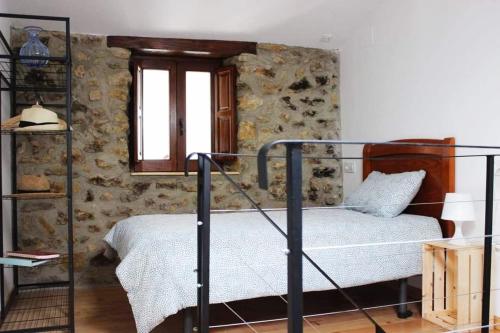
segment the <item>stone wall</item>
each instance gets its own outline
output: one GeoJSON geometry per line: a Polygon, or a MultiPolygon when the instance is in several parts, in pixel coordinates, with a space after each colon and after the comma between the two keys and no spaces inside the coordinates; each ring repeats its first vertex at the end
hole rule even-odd
{"type": "MultiPolygon", "coordinates": [[[[340,139],[340,116],[338,96],[338,63],[336,54],[323,50],[272,44],[258,44],[257,55],[245,54],[228,59],[225,64],[234,64],[239,72],[237,83],[238,109],[238,153],[254,153],[264,144],[277,139],[340,139]]],[[[340,164],[335,160],[307,159],[303,165],[305,205],[336,205],[342,200],[342,178],[340,164]]],[[[275,159],[270,162],[270,186],[268,194],[255,189],[257,175],[256,170],[255,159],[244,158],[241,162],[241,181],[249,187],[252,194],[266,207],[282,207],[286,199],[285,186],[285,164],[283,159],[275,159]]],[[[340,154],[340,146],[311,146],[304,146],[304,153],[316,156],[329,156],[340,154]]],[[[272,154],[283,155],[285,151],[278,149],[272,154]]]]}
{"type": "MultiPolygon", "coordinates": [[[[106,47],[106,40],[104,36],[72,35],[73,91],[74,229],[76,282],[80,285],[91,284],[104,284],[116,282],[114,271],[116,264],[104,260],[102,238],[116,222],[129,216],[141,214],[194,212],[196,205],[196,177],[164,176],[131,176],[129,168],[128,136],[129,130],[128,106],[131,77],[128,67],[130,51],[106,47]]],[[[238,67],[238,146],[241,153],[254,153],[262,144],[275,139],[294,138],[339,139],[340,128],[338,100],[338,74],[337,55],[326,51],[277,45],[259,44],[257,55],[244,54],[226,61],[238,67]]],[[[23,248],[40,247],[64,250],[67,221],[65,200],[20,202],[20,243],[23,248]]],[[[64,190],[65,172],[64,137],[48,136],[31,136],[18,141],[18,158],[20,173],[43,173],[49,177],[54,191],[64,190]]],[[[341,168],[336,160],[311,159],[304,162],[304,191],[305,205],[334,205],[342,200],[342,185],[341,168]]],[[[256,183],[256,161],[248,158],[239,161],[236,166],[241,173],[234,178],[264,207],[284,206],[285,194],[285,163],[280,159],[271,161],[271,188],[267,193],[258,189],[256,183]]],[[[245,208],[250,206],[222,177],[215,175],[213,179],[213,208],[245,208]]],[[[53,280],[59,278],[64,271],[62,264],[31,270],[23,270],[23,281],[53,280]]],[[[43,40],[54,50],[64,49],[61,33],[44,33],[43,40]]],[[[304,147],[306,153],[325,155],[339,154],[335,147],[304,147]]],[[[14,31],[13,42],[20,46],[25,37],[18,31],[14,31]]],[[[46,102],[60,101],[60,96],[50,95],[45,97],[46,102]]],[[[31,95],[18,95],[20,99],[33,100],[31,95]]],[[[54,110],[63,114],[64,110],[54,110]]]]}

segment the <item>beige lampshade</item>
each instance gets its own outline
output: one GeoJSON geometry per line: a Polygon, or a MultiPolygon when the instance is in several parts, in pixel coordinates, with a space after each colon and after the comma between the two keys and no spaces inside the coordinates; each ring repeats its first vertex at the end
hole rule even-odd
{"type": "Polygon", "coordinates": [[[471,195],[467,193],[447,193],[445,197],[445,201],[442,213],[441,218],[445,220],[456,221],[474,221],[475,219],[474,206],[471,195]]]}

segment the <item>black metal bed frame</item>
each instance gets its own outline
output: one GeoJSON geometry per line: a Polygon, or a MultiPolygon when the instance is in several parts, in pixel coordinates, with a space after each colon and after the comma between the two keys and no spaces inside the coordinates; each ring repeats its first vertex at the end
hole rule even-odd
{"type": "MultiPolygon", "coordinates": [[[[210,326],[209,322],[210,258],[210,204],[211,182],[211,167],[214,166],[251,204],[277,231],[287,238],[287,266],[288,284],[287,305],[288,333],[303,333],[303,258],[310,263],[358,310],[373,324],[376,333],[385,333],[384,329],[360,306],[317,264],[302,250],[302,158],[311,158],[302,155],[303,144],[337,145],[353,145],[376,144],[386,145],[448,147],[499,150],[498,146],[447,145],[443,144],[388,142],[362,142],[331,140],[278,140],[265,145],[259,150],[257,157],[259,188],[268,189],[267,162],[269,157],[286,158],[287,222],[287,232],[283,231],[249,195],[230,177],[218,163],[213,160],[212,156],[228,154],[206,153],[192,153],[186,158],[186,162],[196,155],[198,159],[197,218],[198,222],[197,235],[197,295],[198,299],[197,310],[197,325],[200,333],[208,333],[210,326]],[[284,145],[286,150],[286,156],[270,156],[269,151],[277,145],[284,145]]],[[[481,333],[489,332],[492,246],[494,190],[494,165],[497,154],[452,155],[450,158],[461,157],[486,157],[486,184],[484,248],[481,333]]],[[[406,305],[406,292],[407,280],[403,279],[400,286],[400,303],[398,307],[398,315],[405,317],[409,314],[406,305]]],[[[230,154],[234,156],[251,156],[243,154],[230,154]]],[[[341,161],[343,157],[330,157],[341,161]]],[[[363,159],[361,158],[346,158],[350,159],[363,159]]]]}
{"type": "MultiPolygon", "coordinates": [[[[50,21],[61,22],[65,29],[65,56],[52,56],[48,57],[34,56],[21,56],[15,53],[4,35],[0,30],[0,43],[9,54],[0,54],[0,91],[10,91],[10,113],[12,117],[16,115],[16,108],[31,104],[17,101],[17,92],[33,92],[37,98],[40,93],[64,93],[65,103],[43,104],[47,106],[66,108],[65,112],[67,127],[66,131],[15,132],[2,130],[1,135],[11,135],[11,169],[12,193],[17,193],[16,176],[17,171],[16,158],[16,135],[64,135],[66,143],[66,188],[67,214],[67,260],[68,278],[64,281],[23,284],[19,283],[19,272],[17,267],[12,267],[14,288],[6,304],[5,300],[6,292],[5,266],[0,264],[0,302],[1,318],[0,332],[45,332],[57,330],[75,332],[74,311],[74,279],[73,256],[73,204],[72,197],[73,189],[72,180],[73,176],[72,165],[72,115],[71,80],[72,82],[70,17],[62,17],[0,13],[0,19],[12,19],[50,21]],[[22,298],[23,292],[38,292],[44,295],[48,295],[51,289],[58,293],[62,301],[56,305],[64,310],[61,317],[35,318],[37,322],[61,318],[60,324],[36,326],[34,322],[27,328],[17,329],[8,328],[4,329],[1,325],[10,325],[5,321],[10,311],[16,311],[14,305],[15,301],[22,298]],[[48,68],[52,66],[57,69],[61,77],[59,80],[49,82],[27,81],[19,71],[24,67],[18,64],[22,59],[49,60],[48,68]]],[[[12,201],[12,238],[13,250],[19,250],[18,239],[17,202],[15,197],[12,201]]],[[[0,209],[0,256],[3,256],[5,250],[3,242],[3,200],[7,200],[0,191],[2,202],[0,209]]]]}

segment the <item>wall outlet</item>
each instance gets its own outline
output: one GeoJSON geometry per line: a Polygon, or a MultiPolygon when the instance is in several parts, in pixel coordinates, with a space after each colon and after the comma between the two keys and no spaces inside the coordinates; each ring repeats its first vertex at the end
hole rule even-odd
{"type": "Polygon", "coordinates": [[[356,167],[354,161],[344,161],[343,166],[344,173],[348,173],[353,174],[356,172],[356,167]]]}

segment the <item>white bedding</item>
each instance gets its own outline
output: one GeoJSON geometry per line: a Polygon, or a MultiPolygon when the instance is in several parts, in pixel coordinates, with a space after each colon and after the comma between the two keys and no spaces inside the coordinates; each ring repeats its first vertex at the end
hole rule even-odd
{"type": "MultiPolygon", "coordinates": [[[[139,333],[149,332],[166,318],[182,309],[196,305],[196,215],[192,214],[134,216],[119,222],[104,238],[117,252],[122,261],[115,272],[128,295],[139,333]]],[[[286,247],[286,240],[257,212],[239,212],[235,213],[212,214],[210,302],[217,303],[287,293],[286,258],[283,251],[286,247]]],[[[427,217],[404,214],[394,218],[380,218],[344,209],[316,209],[303,211],[303,248],[325,246],[397,241],[432,239],[441,237],[441,231],[437,220],[427,217]]],[[[417,243],[363,247],[349,247],[307,252],[341,287],[355,286],[403,278],[421,273],[421,245],[417,243]]],[[[304,291],[313,291],[333,289],[332,285],[304,260],[304,291]]],[[[268,214],[286,231],[286,211],[274,211],[268,214]]]]}

